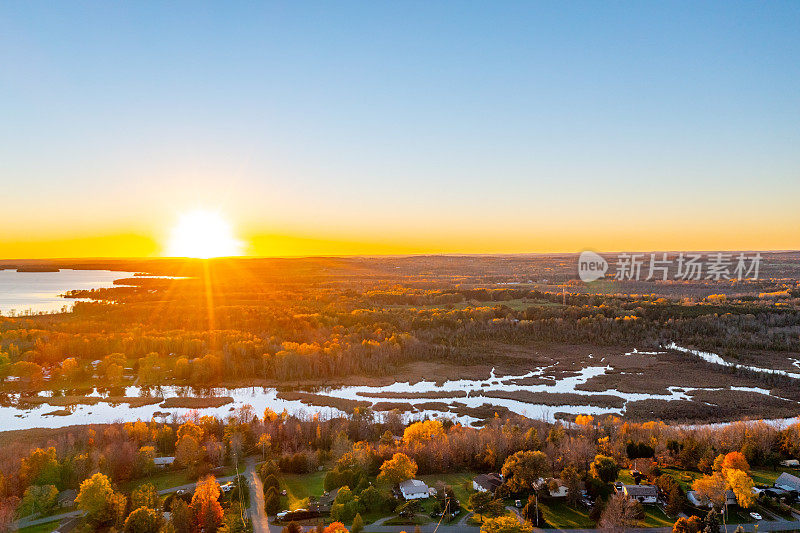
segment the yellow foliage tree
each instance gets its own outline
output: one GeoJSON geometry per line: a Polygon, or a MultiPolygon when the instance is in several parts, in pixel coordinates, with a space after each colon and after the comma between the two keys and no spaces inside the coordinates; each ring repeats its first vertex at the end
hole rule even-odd
{"type": "Polygon", "coordinates": [[[395,453],[392,458],[386,461],[381,465],[378,479],[387,481],[392,484],[398,483],[413,478],[417,471],[418,467],[415,461],[403,453],[395,453]]]}

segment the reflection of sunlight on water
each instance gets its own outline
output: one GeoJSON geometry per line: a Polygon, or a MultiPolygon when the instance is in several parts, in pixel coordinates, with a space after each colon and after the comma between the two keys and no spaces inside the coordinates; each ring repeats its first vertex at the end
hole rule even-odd
{"type": "MultiPolygon", "coordinates": [[[[655,399],[667,401],[690,400],[693,392],[701,390],[710,391],[733,390],[750,392],[771,396],[770,391],[759,387],[697,388],[670,386],[667,394],[621,392],[615,389],[592,391],[579,388],[593,378],[608,373],[612,366],[588,366],[575,371],[569,370],[566,376],[546,375],[556,370],[558,364],[538,368],[519,375],[497,376],[493,368],[486,380],[459,379],[447,381],[397,382],[384,386],[347,386],[317,389],[312,392],[322,396],[348,400],[367,401],[373,404],[382,401],[412,404],[416,410],[404,414],[405,419],[436,418],[449,418],[469,425],[479,420],[468,415],[454,413],[459,408],[479,408],[485,405],[501,408],[531,418],[553,421],[557,413],[602,415],[607,414],[624,414],[626,408],[611,408],[592,405],[550,405],[531,403],[509,398],[496,398],[485,395],[491,391],[573,394],[588,398],[600,395],[614,395],[625,402],[655,399]],[[449,411],[425,408],[432,403],[447,404],[449,411]],[[518,384],[527,378],[537,378],[547,383],[518,384]],[[377,397],[381,393],[396,393],[390,398],[377,397]],[[419,393],[430,394],[430,398],[414,398],[419,393]],[[451,396],[455,392],[465,392],[466,396],[451,396]]],[[[147,388],[127,386],[122,389],[97,389],[59,393],[54,396],[77,395],[106,398],[110,396],[169,398],[229,396],[234,402],[222,406],[197,409],[161,407],[159,403],[142,406],[102,403],[69,406],[70,414],[62,416],[46,416],[51,412],[66,408],[47,404],[21,408],[15,406],[20,395],[11,395],[11,400],[0,407],[0,420],[4,420],[4,429],[18,429],[152,419],[156,414],[167,413],[167,417],[182,417],[195,413],[225,418],[238,408],[249,404],[260,417],[267,407],[274,411],[309,416],[318,412],[322,418],[345,414],[336,408],[312,406],[299,400],[286,400],[277,397],[277,390],[273,388],[249,387],[231,389],[166,386],[147,388]]],[[[634,352],[626,354],[652,355],[658,352],[634,352]]],[[[48,398],[53,393],[45,392],[39,395],[48,398]]]]}
{"type": "Polygon", "coordinates": [[[19,316],[28,313],[47,313],[60,312],[65,309],[70,310],[79,299],[66,299],[59,296],[71,290],[85,290],[114,287],[113,280],[134,277],[135,273],[103,270],[83,270],[63,269],[57,272],[17,272],[15,269],[0,270],[0,314],[9,315],[12,311],[19,316]]]}

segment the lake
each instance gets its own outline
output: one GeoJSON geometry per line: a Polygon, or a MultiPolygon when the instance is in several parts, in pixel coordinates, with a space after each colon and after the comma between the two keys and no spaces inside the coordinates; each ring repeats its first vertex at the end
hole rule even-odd
{"type": "Polygon", "coordinates": [[[53,313],[71,309],[76,300],[59,297],[59,295],[71,290],[80,290],[113,287],[113,280],[135,276],[133,272],[126,272],[102,270],[79,270],[63,269],[57,272],[20,272],[8,270],[0,270],[0,315],[9,316],[13,313],[20,315],[31,313],[53,313]]]}

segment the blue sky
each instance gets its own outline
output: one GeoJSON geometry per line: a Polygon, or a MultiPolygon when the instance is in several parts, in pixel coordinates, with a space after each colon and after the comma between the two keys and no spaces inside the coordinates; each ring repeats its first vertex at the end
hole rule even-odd
{"type": "Polygon", "coordinates": [[[370,2],[214,3],[183,2],[79,3],[7,2],[0,6],[0,172],[10,223],[0,235],[0,242],[35,251],[34,243],[119,233],[146,235],[156,240],[180,212],[200,205],[220,208],[247,235],[276,235],[365,243],[386,243],[413,251],[556,251],[592,248],[800,248],[800,216],[795,206],[800,187],[800,2],[370,2]]]}

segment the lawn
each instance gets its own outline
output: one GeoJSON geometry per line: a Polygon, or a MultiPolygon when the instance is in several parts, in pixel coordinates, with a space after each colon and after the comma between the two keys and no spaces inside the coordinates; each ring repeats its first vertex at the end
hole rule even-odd
{"type": "Polygon", "coordinates": [[[419,479],[423,481],[430,487],[438,488],[437,483],[440,481],[451,487],[455,496],[464,508],[468,507],[468,501],[469,497],[474,491],[472,487],[472,480],[477,474],[468,470],[467,472],[462,472],[419,476],[419,479]]]}
{"type": "Polygon", "coordinates": [[[794,475],[798,475],[796,469],[793,470],[788,468],[778,468],[777,470],[761,469],[753,469],[750,473],[753,480],[757,485],[765,485],[772,486],[779,475],[784,472],[787,472],[794,475]]]}
{"type": "Polygon", "coordinates": [[[657,505],[643,505],[645,516],[642,522],[643,527],[660,527],[671,526],[674,524],[674,520],[669,518],[657,505]]]}
{"type": "Polygon", "coordinates": [[[17,533],[50,533],[54,531],[59,525],[59,521],[54,521],[49,523],[32,526],[30,526],[17,530],[17,533]]]}
{"type": "Polygon", "coordinates": [[[680,484],[681,488],[685,491],[691,490],[692,483],[696,479],[702,477],[702,473],[672,468],[661,468],[662,472],[669,475],[680,484]]]}
{"type": "Polygon", "coordinates": [[[542,499],[540,502],[540,507],[545,520],[553,527],[559,529],[570,529],[591,528],[595,528],[595,523],[589,516],[589,510],[581,506],[575,507],[569,507],[565,501],[547,500],[542,499]]]}
{"type": "Polygon", "coordinates": [[[145,478],[141,478],[124,483],[121,488],[125,492],[129,492],[139,486],[147,483],[151,483],[155,486],[157,490],[161,490],[190,483],[197,481],[189,476],[188,470],[184,469],[174,471],[160,472],[145,478]]]}
{"type": "Polygon", "coordinates": [[[286,490],[288,502],[288,509],[293,510],[301,508],[307,508],[308,504],[308,498],[311,496],[321,496],[324,491],[324,484],[325,471],[306,474],[280,474],[279,479],[282,490],[286,490]]]}
{"type": "Polygon", "coordinates": [[[631,485],[635,484],[634,480],[630,473],[630,470],[626,469],[621,469],[616,480],[626,485],[631,485]]]}

